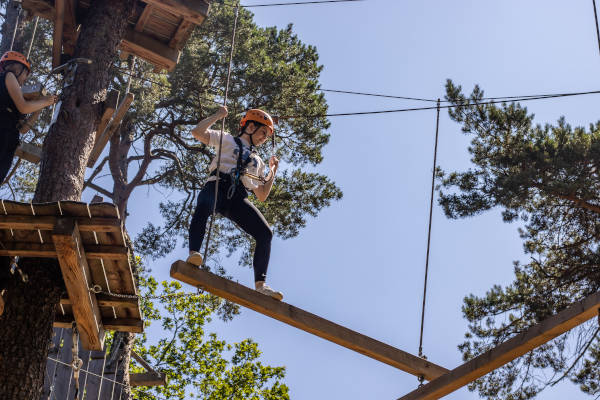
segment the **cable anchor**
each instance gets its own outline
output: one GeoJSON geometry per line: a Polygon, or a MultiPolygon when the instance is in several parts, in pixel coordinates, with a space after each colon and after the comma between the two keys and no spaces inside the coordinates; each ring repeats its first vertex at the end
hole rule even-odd
{"type": "Polygon", "coordinates": [[[20,276],[23,283],[27,283],[29,281],[28,276],[27,274],[23,272],[21,268],[18,265],[18,261],[19,257],[13,256],[10,260],[10,273],[15,276],[15,272],[18,272],[20,276]]]}
{"type": "Polygon", "coordinates": [[[99,285],[97,284],[89,288],[89,291],[95,294],[99,294],[102,293],[102,287],[99,285]]]}

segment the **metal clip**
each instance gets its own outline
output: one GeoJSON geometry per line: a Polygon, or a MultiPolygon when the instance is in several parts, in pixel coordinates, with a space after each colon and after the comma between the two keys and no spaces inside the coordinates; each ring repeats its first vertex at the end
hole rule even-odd
{"type": "Polygon", "coordinates": [[[13,276],[16,272],[18,272],[20,276],[23,283],[27,283],[28,281],[28,275],[21,270],[18,265],[18,257],[11,257],[10,266],[10,271],[13,276]]]}
{"type": "Polygon", "coordinates": [[[97,284],[90,288],[89,287],[89,291],[95,294],[100,294],[102,291],[102,287],[99,285],[97,284]]]}

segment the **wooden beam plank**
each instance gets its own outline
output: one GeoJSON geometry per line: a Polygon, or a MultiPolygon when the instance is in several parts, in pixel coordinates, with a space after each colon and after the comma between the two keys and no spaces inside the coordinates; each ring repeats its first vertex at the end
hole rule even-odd
{"type": "Polygon", "coordinates": [[[189,20],[198,25],[202,24],[209,11],[209,5],[206,1],[200,0],[142,0],[146,3],[169,12],[173,14],[189,20]]]}
{"type": "MultiPolygon", "coordinates": [[[[143,321],[138,319],[122,318],[115,319],[113,318],[103,318],[102,323],[105,330],[112,331],[139,333],[143,333],[143,321]]],[[[73,315],[56,315],[54,323],[54,327],[59,328],[70,328],[73,321],[73,315]]]]}
{"type": "Polygon", "coordinates": [[[131,93],[127,93],[125,97],[114,114],[114,116],[102,133],[97,139],[88,160],[88,167],[92,168],[95,164],[111,137],[117,129],[130,106],[135,96],[131,93]]]}
{"type": "Polygon", "coordinates": [[[177,261],[171,267],[170,273],[172,277],[194,286],[202,288],[213,294],[234,302],[258,312],[310,333],[417,376],[422,376],[428,380],[432,380],[448,372],[445,368],[437,365],[376,340],[290,305],[273,299],[232,281],[223,278],[182,261],[177,261]]]}
{"type": "Polygon", "coordinates": [[[22,87],[22,90],[24,99],[29,101],[32,100],[36,100],[43,96],[47,95],[47,93],[46,89],[42,87],[43,86],[39,83],[36,84],[28,85],[22,87]]]}
{"type": "Polygon", "coordinates": [[[169,71],[173,70],[179,59],[180,52],[157,40],[145,34],[136,31],[132,28],[129,28],[121,42],[119,49],[126,52],[133,54],[147,61],[156,66],[169,71]]]}
{"type": "Polygon", "coordinates": [[[38,146],[31,144],[32,143],[22,142],[15,151],[15,155],[23,159],[32,163],[39,163],[41,159],[42,155],[42,148],[38,146]]]}
{"type": "Polygon", "coordinates": [[[129,375],[130,381],[130,386],[135,387],[146,386],[144,387],[165,386],[167,383],[167,377],[165,373],[153,372],[148,372],[146,373],[133,373],[129,375]]]}
{"type": "Polygon", "coordinates": [[[77,29],[77,25],[76,16],[75,12],[76,8],[75,0],[64,0],[65,4],[63,36],[63,47],[64,53],[73,56],[75,48],[79,33],[77,29]]]}
{"type": "Polygon", "coordinates": [[[76,220],[72,218],[59,218],[52,234],[52,238],[56,248],[57,256],[71,304],[82,344],[87,350],[103,350],[105,333],[98,304],[94,293],[89,290],[93,285],[89,268],[76,220]]]}
{"type": "Polygon", "coordinates": [[[97,245],[85,245],[87,258],[93,259],[116,260],[122,260],[127,261],[129,258],[129,251],[127,247],[121,246],[97,245]]]}
{"type": "MultiPolygon", "coordinates": [[[[139,307],[139,299],[128,298],[124,298],[109,294],[100,293],[95,295],[99,306],[102,307],[128,308],[135,308],[139,307]]],[[[59,301],[63,305],[71,305],[71,301],[68,297],[64,297],[59,301]]]]}
{"type": "Polygon", "coordinates": [[[22,7],[29,12],[34,15],[39,16],[45,19],[49,20],[54,21],[56,12],[54,7],[46,0],[22,0],[22,7]]]}
{"type": "Polygon", "coordinates": [[[112,118],[117,108],[120,94],[120,92],[116,90],[111,90],[108,94],[106,99],[104,102],[103,114],[102,115],[99,123],[96,129],[95,136],[95,144],[105,130],[112,118]]]}
{"type": "Polygon", "coordinates": [[[55,9],[54,30],[53,34],[52,57],[52,67],[55,68],[61,65],[62,39],[63,35],[65,12],[65,0],[55,0],[55,9]]]}
{"type": "Polygon", "coordinates": [[[152,5],[148,4],[147,4],[144,9],[137,22],[135,27],[135,31],[139,32],[143,32],[145,26],[152,13],[152,9],[153,9],[152,5]]]}
{"type": "MultiPolygon", "coordinates": [[[[0,256],[10,256],[46,258],[57,258],[57,253],[54,244],[48,243],[12,242],[4,242],[4,248],[0,248],[0,256]]],[[[120,260],[128,260],[128,248],[120,246],[94,245],[86,245],[86,258],[91,259],[120,260]]]]}
{"type": "Polygon", "coordinates": [[[179,50],[183,48],[185,43],[189,37],[191,33],[194,28],[193,22],[184,19],[180,24],[177,29],[177,30],[171,39],[169,43],[169,47],[179,50]]]}
{"type": "MultiPolygon", "coordinates": [[[[29,230],[53,230],[58,218],[53,216],[14,215],[0,215],[0,229],[29,230]]],[[[93,218],[76,218],[80,231],[93,232],[110,232],[121,233],[121,220],[114,218],[91,217],[93,218]]]]}
{"type": "Polygon", "coordinates": [[[580,301],[573,304],[564,310],[531,327],[524,332],[506,341],[494,348],[478,356],[454,369],[447,374],[427,384],[400,398],[399,400],[423,400],[438,399],[458,389],[536,348],[594,317],[598,315],[600,308],[600,291],[580,301]]]}
{"type": "Polygon", "coordinates": [[[121,318],[115,319],[107,319],[103,321],[104,325],[108,330],[125,332],[142,333],[143,331],[143,321],[139,319],[121,318]]]}

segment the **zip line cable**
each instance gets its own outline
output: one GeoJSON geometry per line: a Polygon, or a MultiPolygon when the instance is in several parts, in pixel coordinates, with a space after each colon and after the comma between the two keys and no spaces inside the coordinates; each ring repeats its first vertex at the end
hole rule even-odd
{"type": "Polygon", "coordinates": [[[399,96],[374,93],[359,92],[342,90],[328,89],[317,89],[323,92],[337,93],[342,94],[347,94],[365,96],[377,97],[397,99],[408,100],[420,101],[427,102],[436,102],[436,100],[430,99],[419,98],[399,96]]]}
{"type": "MultiPolygon", "coordinates": [[[[320,0],[316,1],[306,1],[300,2],[278,3],[267,3],[263,4],[245,5],[238,5],[244,8],[264,7],[281,6],[305,5],[323,4],[330,3],[341,3],[354,2],[367,1],[365,0],[320,0]]],[[[224,5],[229,5],[228,3],[224,5]]]]}
{"type": "MultiPolygon", "coordinates": [[[[225,128],[225,118],[223,118],[219,141],[219,147],[215,172],[216,170],[215,193],[212,214],[206,239],[205,249],[203,257],[203,265],[205,265],[208,253],[212,230],[216,216],[216,210],[217,206],[220,177],[220,168],[222,149],[222,145],[225,128]]],[[[223,107],[227,105],[230,84],[231,74],[235,44],[235,39],[239,14],[239,3],[235,10],[235,16],[231,44],[230,54],[228,66],[227,79],[223,103],[223,107]]]]}
{"type": "Polygon", "coordinates": [[[600,30],[598,20],[598,16],[597,12],[596,1],[594,0],[592,0],[593,2],[594,13],[596,26],[597,40],[598,40],[599,52],[600,50],[600,30]]]}
{"type": "MultiPolygon", "coordinates": [[[[429,217],[425,268],[424,282],[422,306],[420,334],[418,353],[419,357],[426,359],[426,357],[423,353],[423,341],[424,325],[426,306],[427,287],[429,262],[431,238],[432,218],[433,204],[435,188],[435,177],[437,162],[438,143],[439,133],[440,110],[441,110],[439,98],[437,104],[436,127],[433,161],[433,165],[431,185],[431,192],[429,212],[429,217]]],[[[419,380],[422,385],[423,382],[423,377],[420,375],[419,380]]]]}
{"type": "MultiPolygon", "coordinates": [[[[471,103],[462,105],[442,105],[441,108],[453,108],[502,103],[508,101],[526,101],[578,96],[596,94],[600,94],[600,89],[595,91],[556,93],[532,95],[485,97],[481,98],[482,102],[471,103]]],[[[420,107],[400,109],[337,113],[317,115],[301,115],[279,116],[279,119],[306,118],[334,117],[341,116],[368,115],[373,114],[394,113],[437,109],[437,105],[436,106],[420,107]]],[[[319,91],[364,96],[378,97],[429,102],[437,102],[438,100],[382,94],[331,89],[318,89],[319,91]]],[[[168,88],[170,87],[156,81],[129,73],[129,70],[116,66],[110,67],[119,70],[124,74],[140,80],[155,84],[161,87],[168,88]]],[[[202,99],[211,102],[221,104],[215,100],[203,97],[202,99]]],[[[451,102],[448,100],[439,100],[443,103],[451,102]]]]}
{"type": "MultiPolygon", "coordinates": [[[[432,99],[392,95],[377,93],[360,92],[354,91],[330,89],[317,89],[317,90],[325,92],[363,96],[389,98],[393,99],[410,100],[428,102],[436,103],[439,101],[442,103],[449,103],[449,100],[439,100],[432,99]]],[[[535,97],[546,97],[560,95],[563,93],[548,93],[546,94],[523,95],[503,96],[487,97],[483,97],[479,100],[506,100],[523,99],[535,97]]]]}
{"type": "MultiPolygon", "coordinates": [[[[315,118],[348,116],[369,115],[392,113],[397,113],[417,111],[428,110],[436,110],[438,106],[429,106],[427,107],[418,107],[398,109],[367,111],[339,113],[322,114],[306,115],[296,115],[278,116],[279,119],[315,118]]],[[[530,96],[509,98],[512,102],[520,101],[527,101],[547,99],[565,97],[569,97],[596,94],[600,94],[600,90],[593,91],[570,93],[566,93],[550,95],[530,96]]],[[[440,106],[441,109],[445,109],[465,107],[470,107],[495,104],[506,103],[507,98],[503,98],[503,100],[495,100],[479,102],[472,102],[468,99],[466,104],[448,105],[444,105],[440,106]]]]}

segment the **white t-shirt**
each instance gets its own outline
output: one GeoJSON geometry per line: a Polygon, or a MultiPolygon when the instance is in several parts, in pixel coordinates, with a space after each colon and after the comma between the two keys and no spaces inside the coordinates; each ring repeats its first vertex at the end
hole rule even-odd
{"type": "MultiPolygon", "coordinates": [[[[220,166],[220,172],[228,174],[233,173],[237,167],[239,148],[233,136],[225,131],[222,142],[222,147],[220,166]]],[[[243,150],[242,165],[246,164],[248,157],[252,158],[245,168],[248,173],[258,176],[263,176],[265,168],[265,164],[257,154],[250,151],[250,147],[242,139],[243,150]]],[[[208,129],[210,137],[209,146],[215,148],[218,155],[220,136],[220,131],[208,129]]],[[[258,187],[260,182],[242,174],[240,180],[248,190],[252,190],[258,187]]],[[[216,171],[217,160],[218,156],[216,154],[209,167],[209,171],[216,171]]],[[[207,181],[216,180],[216,176],[210,176],[207,181]]]]}

